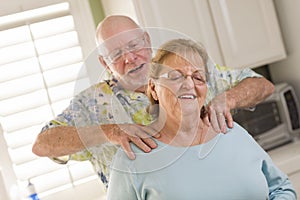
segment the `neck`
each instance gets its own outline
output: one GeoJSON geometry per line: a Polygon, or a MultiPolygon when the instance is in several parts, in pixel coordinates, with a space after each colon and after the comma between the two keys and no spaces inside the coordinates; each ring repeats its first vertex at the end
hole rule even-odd
{"type": "Polygon", "coordinates": [[[134,85],[126,83],[123,81],[120,80],[118,81],[119,83],[124,89],[136,92],[145,93],[146,91],[147,85],[143,85],[139,87],[137,87],[134,85]]]}
{"type": "MultiPolygon", "coordinates": [[[[160,132],[162,136],[157,140],[159,140],[164,143],[169,144],[173,146],[192,146],[204,143],[209,139],[207,136],[209,126],[208,128],[207,124],[206,126],[200,116],[196,117],[197,121],[196,122],[195,117],[192,118],[190,117],[179,120],[177,119],[180,119],[173,116],[169,116],[166,118],[166,122],[164,126],[160,132]]],[[[162,118],[162,114],[160,113],[158,121],[159,120],[163,120],[162,118]]]]}
{"type": "Polygon", "coordinates": [[[143,86],[142,86],[136,89],[135,92],[146,93],[146,90],[147,86],[145,85],[143,86]]]}

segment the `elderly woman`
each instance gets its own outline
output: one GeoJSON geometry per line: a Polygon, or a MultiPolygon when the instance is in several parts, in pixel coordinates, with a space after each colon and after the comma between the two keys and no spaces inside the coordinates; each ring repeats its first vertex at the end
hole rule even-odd
{"type": "Polygon", "coordinates": [[[296,199],[296,194],[287,176],[280,171],[272,162],[267,154],[251,137],[244,129],[237,124],[225,134],[218,133],[204,123],[199,116],[200,111],[205,112],[204,106],[208,89],[207,82],[206,65],[208,57],[205,49],[193,41],[181,39],[175,39],[163,45],[157,52],[154,58],[148,86],[148,92],[153,105],[149,110],[157,115],[157,123],[163,124],[160,133],[161,137],[157,140],[158,148],[149,153],[144,153],[136,147],[132,146],[137,154],[136,160],[129,160],[124,152],[120,149],[114,159],[108,193],[108,199],[120,199],[124,200],[143,199],[151,199],[155,200],[162,199],[198,199],[229,200],[236,199],[241,200],[290,199],[296,199]]]}

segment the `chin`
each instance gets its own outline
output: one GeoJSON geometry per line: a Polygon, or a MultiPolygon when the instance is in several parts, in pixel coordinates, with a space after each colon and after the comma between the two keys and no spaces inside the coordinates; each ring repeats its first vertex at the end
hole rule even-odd
{"type": "Polygon", "coordinates": [[[141,87],[146,85],[147,83],[147,82],[139,80],[133,79],[129,80],[123,80],[126,81],[127,88],[126,86],[126,88],[130,90],[134,90],[133,91],[141,87]]]}
{"type": "Polygon", "coordinates": [[[194,115],[200,116],[200,108],[198,104],[197,105],[193,104],[186,104],[186,106],[185,104],[183,108],[182,106],[182,114],[185,116],[196,116],[194,115]]]}
{"type": "Polygon", "coordinates": [[[185,115],[195,115],[196,114],[200,116],[200,112],[199,109],[195,109],[195,107],[189,107],[191,108],[186,108],[182,110],[182,113],[185,115]]]}
{"type": "Polygon", "coordinates": [[[146,74],[140,74],[138,75],[127,77],[127,83],[132,84],[130,85],[135,86],[140,87],[148,84],[148,78],[144,75],[146,74]]]}

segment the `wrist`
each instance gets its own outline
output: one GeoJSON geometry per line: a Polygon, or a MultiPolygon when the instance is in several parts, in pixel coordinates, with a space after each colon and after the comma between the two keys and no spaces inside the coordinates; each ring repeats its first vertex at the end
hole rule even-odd
{"type": "Polygon", "coordinates": [[[235,96],[229,91],[227,91],[225,92],[226,98],[226,104],[229,109],[232,110],[237,108],[237,104],[235,96]]]}

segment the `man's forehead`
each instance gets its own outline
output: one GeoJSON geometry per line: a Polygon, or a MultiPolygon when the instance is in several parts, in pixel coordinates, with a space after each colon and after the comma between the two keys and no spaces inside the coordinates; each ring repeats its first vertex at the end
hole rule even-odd
{"type": "Polygon", "coordinates": [[[133,29],[125,31],[115,34],[112,36],[104,40],[99,46],[99,50],[102,55],[104,55],[108,54],[111,50],[122,47],[132,40],[133,40],[139,37],[143,34],[144,31],[140,28],[136,28],[138,29],[133,29]]]}

